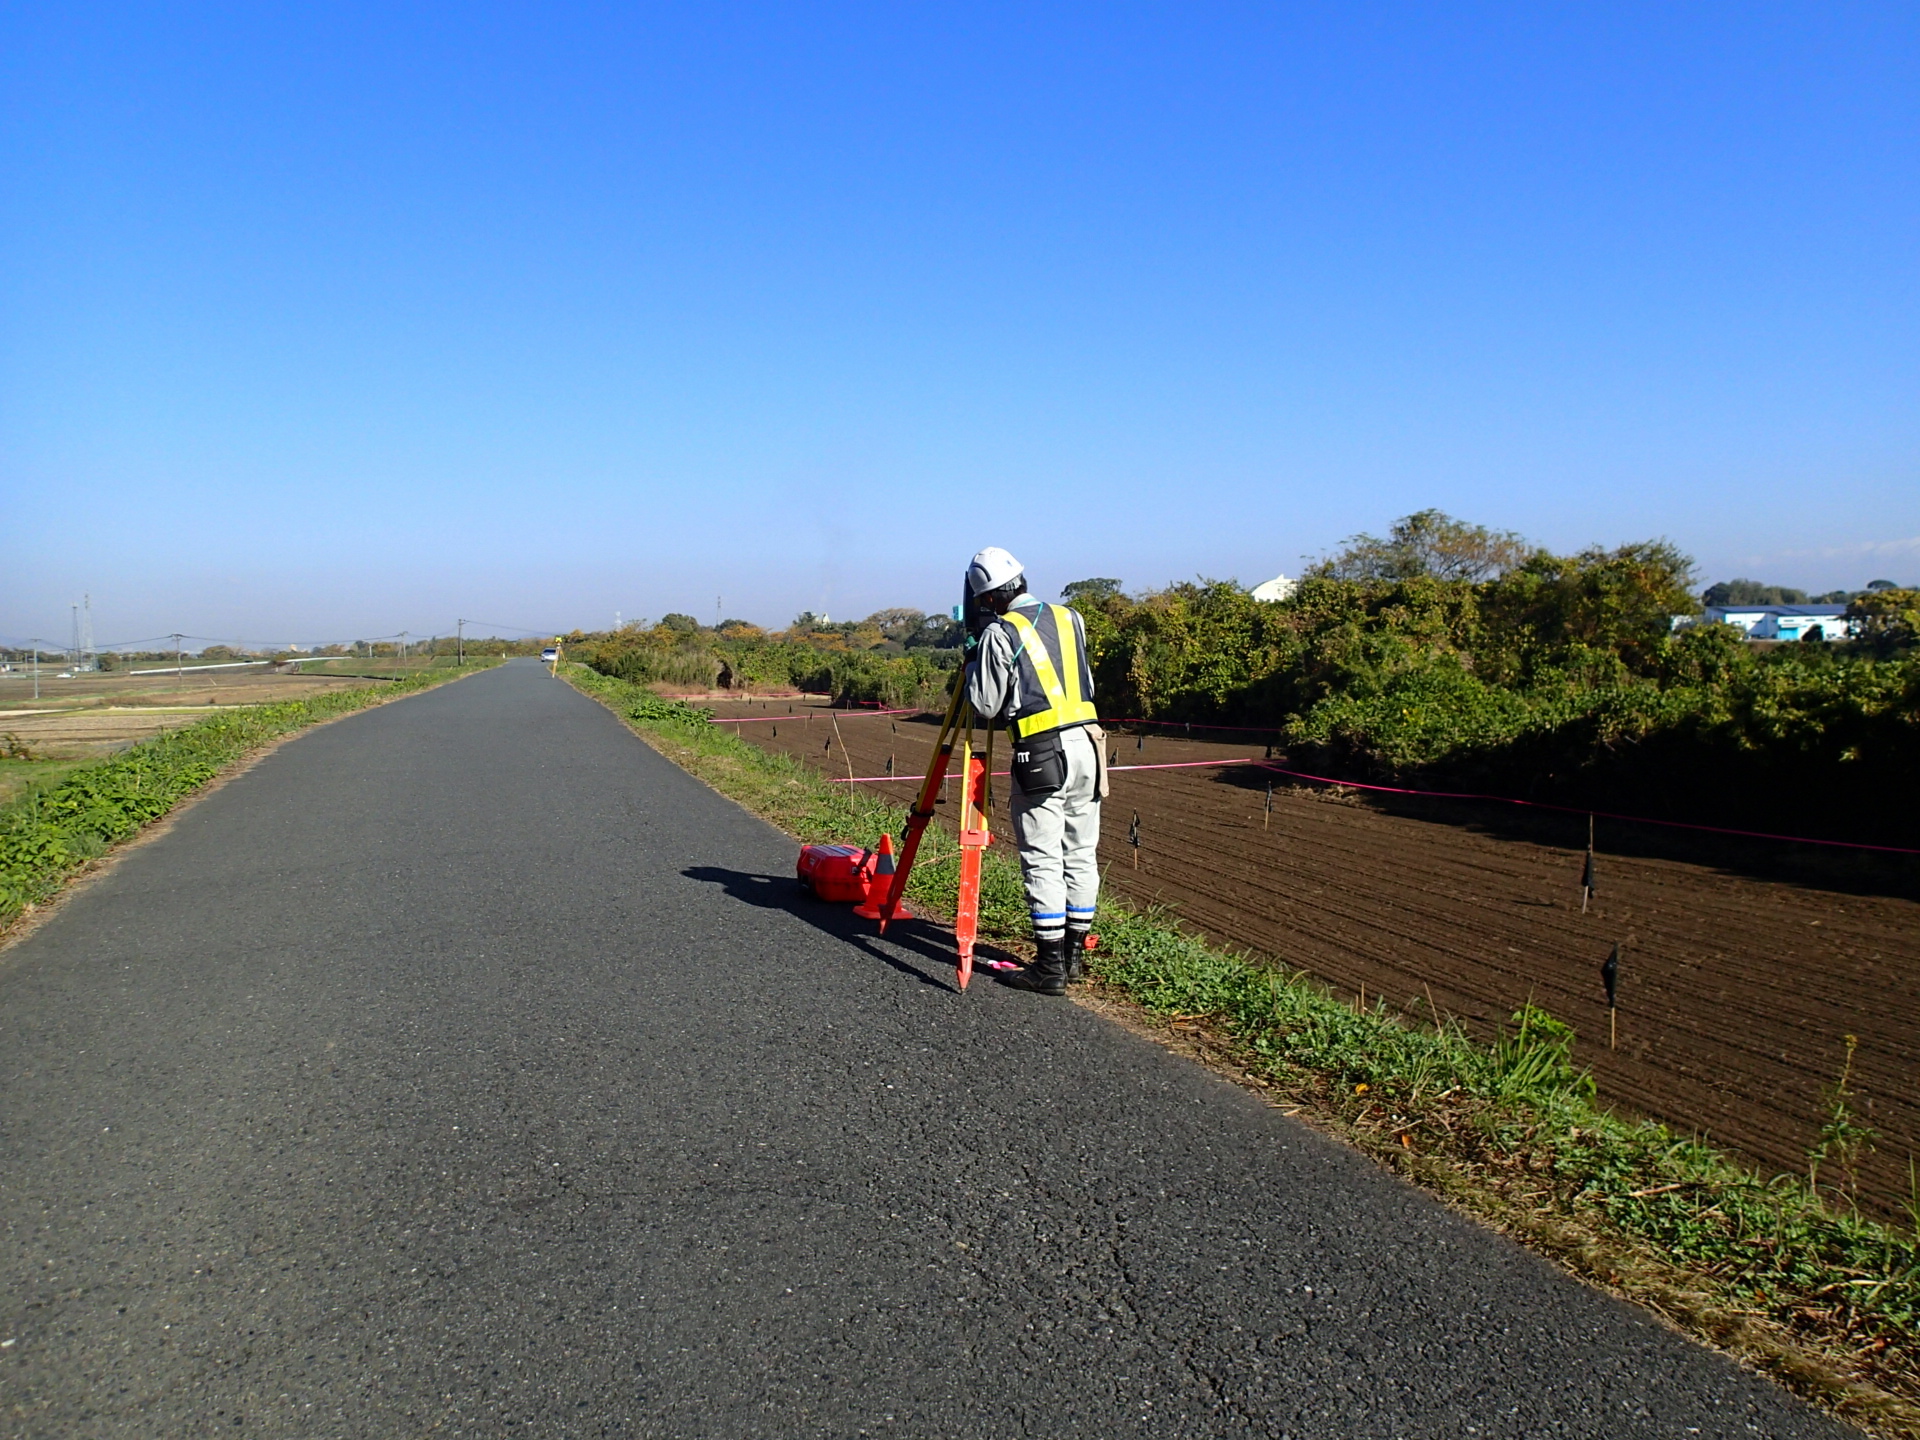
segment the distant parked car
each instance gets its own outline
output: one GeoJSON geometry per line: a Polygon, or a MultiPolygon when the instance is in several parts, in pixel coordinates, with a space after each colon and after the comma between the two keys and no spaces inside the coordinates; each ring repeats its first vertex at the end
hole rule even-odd
{"type": "Polygon", "coordinates": [[[552,663],[556,661],[559,655],[559,650],[555,647],[547,647],[541,653],[541,658],[543,662],[552,663]]]}

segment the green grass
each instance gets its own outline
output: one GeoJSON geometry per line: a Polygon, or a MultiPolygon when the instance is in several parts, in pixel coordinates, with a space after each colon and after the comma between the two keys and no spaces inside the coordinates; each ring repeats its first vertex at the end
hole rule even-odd
{"type": "Polygon", "coordinates": [[[0,756],[0,806],[32,789],[45,789],[66,775],[89,763],[87,759],[29,759],[0,756]]]}
{"type": "Polygon", "coordinates": [[[0,926],[29,906],[48,901],[78,868],[169,811],[174,805],[265,744],[316,723],[455,677],[461,671],[439,668],[393,683],[337,691],[295,701],[236,707],[137,744],[118,755],[29,785],[24,792],[0,807],[0,926]]]}
{"type": "MultiPolygon", "coordinates": [[[[461,668],[458,661],[452,654],[402,660],[392,657],[361,658],[339,657],[303,662],[294,667],[295,673],[375,678],[403,678],[441,670],[461,668]]],[[[469,654],[465,668],[473,669],[501,663],[497,655],[489,656],[469,654]]]]}
{"type": "MultiPolygon", "coordinates": [[[[1092,974],[1147,1023],[1194,1035],[1214,1063],[1291,1105],[1407,1176],[1556,1257],[1580,1274],[1649,1305],[1871,1430],[1920,1434],[1920,1198],[1910,1227],[1879,1225],[1792,1177],[1761,1177],[1665,1127],[1611,1115],[1571,1058],[1572,1032],[1549,1014],[1528,1006],[1496,1045],[1475,1040],[1455,1024],[1410,1025],[1381,1008],[1355,1009],[1306,974],[1213,947],[1168,915],[1105,900],[1092,974]]],[[[799,762],[755,748],[696,709],[572,664],[565,677],[616,711],[670,758],[803,841],[839,839],[870,845],[904,819],[899,806],[833,785],[799,762]]],[[[1027,923],[1016,864],[990,849],[983,865],[982,936],[1019,945],[1027,923]]],[[[953,912],[958,846],[931,830],[908,895],[934,912],[953,912]]]]}

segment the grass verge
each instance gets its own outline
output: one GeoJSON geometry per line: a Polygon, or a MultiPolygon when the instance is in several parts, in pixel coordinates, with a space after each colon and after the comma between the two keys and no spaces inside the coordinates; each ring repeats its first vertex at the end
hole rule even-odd
{"type": "MultiPolygon", "coordinates": [[[[65,775],[90,763],[85,758],[50,760],[23,757],[20,752],[25,750],[14,740],[15,754],[0,754],[0,807],[35,788],[47,788],[65,775]]],[[[11,737],[0,734],[0,746],[4,746],[11,737]]]]}
{"type": "MultiPolygon", "coordinates": [[[[1761,1177],[1663,1126],[1609,1114],[1571,1058],[1572,1031],[1543,1011],[1527,1007],[1495,1046],[1478,1042],[1448,1020],[1417,1029],[1380,1009],[1355,1009],[1306,974],[1212,947],[1162,911],[1142,911],[1103,901],[1091,1002],[1209,1064],[1603,1288],[1639,1303],[1866,1430],[1888,1436],[1920,1433],[1920,1194],[1908,1229],[1881,1225],[1829,1200],[1798,1177],[1761,1177]]],[[[612,709],[668,758],[802,841],[840,839],[871,845],[902,819],[899,810],[707,723],[708,713],[571,664],[565,678],[612,709]]],[[[983,870],[982,936],[1018,947],[1027,922],[1016,865],[1005,853],[989,850],[983,870]]],[[[957,844],[930,829],[908,895],[926,909],[951,915],[957,878],[957,844]]]]}
{"type": "MultiPolygon", "coordinates": [[[[70,770],[58,778],[32,786],[0,808],[0,927],[54,896],[79,868],[170,811],[176,804],[261,747],[311,725],[452,679],[464,672],[442,669],[379,685],[331,692],[300,700],[234,708],[132,746],[117,756],[70,770]]],[[[474,664],[467,673],[498,661],[474,664]]]]}

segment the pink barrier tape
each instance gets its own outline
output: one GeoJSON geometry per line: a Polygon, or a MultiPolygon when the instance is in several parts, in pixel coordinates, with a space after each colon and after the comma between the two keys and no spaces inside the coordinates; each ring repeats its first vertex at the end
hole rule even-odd
{"type": "Polygon", "coordinates": [[[1472,792],[1440,792],[1346,781],[1292,770],[1264,760],[1250,762],[1264,769],[1306,780],[1352,789],[1427,797],[1491,802],[1578,815],[1582,814],[1626,822],[1751,838],[1908,855],[1920,855],[1920,849],[1821,839],[1657,819],[1472,792]]]}
{"type": "MultiPolygon", "coordinates": [[[[1188,768],[1215,768],[1230,765],[1263,763],[1254,757],[1220,759],[1191,762],[1179,762],[1145,765],[1109,766],[1109,773],[1124,771],[1188,768]]],[[[867,777],[825,777],[829,783],[885,783],[902,782],[921,783],[919,779],[910,775],[867,777]]],[[[1012,772],[991,772],[996,777],[1007,777],[1012,772]]],[[[949,780],[955,778],[950,775],[945,778],[949,780]]]]}
{"type": "Polygon", "coordinates": [[[1192,730],[1219,730],[1263,734],[1277,734],[1281,727],[1277,725],[1257,726],[1236,726],[1198,722],[1153,720],[1137,717],[1103,717],[1100,723],[1107,724],[1145,725],[1192,730]]]}
{"type": "Polygon", "coordinates": [[[878,710],[845,710],[826,709],[809,713],[778,715],[756,715],[732,717],[712,717],[710,723],[716,724],[739,723],[756,723],[764,721],[804,720],[817,716],[845,718],[856,718],[866,716],[884,716],[922,713],[916,709],[878,710]]]}
{"type": "Polygon", "coordinates": [[[1109,772],[1208,767],[1219,767],[1244,764],[1255,764],[1264,763],[1255,757],[1243,757],[1191,762],[1176,762],[1152,764],[1120,765],[1109,765],[1109,772]]]}
{"type": "MultiPolygon", "coordinates": [[[[1110,772],[1196,768],[1218,768],[1236,765],[1251,765],[1303,780],[1350,789],[1433,798],[1490,802],[1635,823],[1750,838],[1906,855],[1920,855],[1920,849],[1822,839],[1658,819],[1472,792],[1442,792],[1348,781],[1293,770],[1254,756],[1202,761],[1108,767],[1110,772]]],[[[912,776],[845,777],[827,777],[830,783],[919,783],[912,776]]],[[[1004,777],[1010,772],[994,772],[996,777],[1004,777]]]]}

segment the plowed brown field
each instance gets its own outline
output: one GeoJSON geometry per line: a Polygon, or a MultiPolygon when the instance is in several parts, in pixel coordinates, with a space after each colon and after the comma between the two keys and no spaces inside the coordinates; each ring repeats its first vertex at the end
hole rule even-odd
{"type": "Polygon", "coordinates": [[[181,676],[158,668],[135,672],[87,672],[62,680],[50,665],[36,687],[30,675],[15,671],[0,678],[0,733],[37,757],[52,759],[83,759],[113,753],[133,743],[194,722],[228,707],[310,698],[321,693],[365,685],[368,680],[354,676],[257,669],[187,671],[181,676]]]}
{"type": "MultiPolygon", "coordinates": [[[[1920,904],[1886,895],[1859,895],[1743,876],[1702,863],[1601,853],[1594,903],[1580,913],[1581,851],[1469,829],[1470,812],[1453,824],[1395,814],[1322,790],[1276,789],[1270,824],[1263,829],[1264,776],[1205,768],[1116,772],[1102,827],[1107,883],[1132,899],[1166,904],[1212,939],[1309,971],[1350,996],[1364,990],[1419,1021],[1433,1005],[1484,1036],[1530,999],[1578,1028],[1578,1060],[1594,1072],[1603,1099],[1717,1143],[1775,1171],[1804,1171],[1851,1035],[1860,1038],[1853,1074],[1858,1115],[1878,1133],[1877,1148],[1861,1170],[1862,1202],[1894,1215],[1908,1198],[1909,1157],[1920,1153],[1920,904]],[[1600,966],[1616,941],[1622,948],[1618,1050],[1610,1050],[1600,966]],[[1126,834],[1137,812],[1142,840],[1135,869],[1126,834]]],[[[732,727],[753,743],[802,758],[829,775],[884,775],[890,755],[901,780],[873,787],[908,805],[938,730],[933,719],[829,711],[816,700],[713,701],[717,716],[806,715],[802,720],[758,719],[732,727]],[[831,745],[834,715],[845,747],[831,745]]],[[[1262,746],[1127,735],[1111,742],[1123,766],[1262,756],[1262,746]]],[[[1007,831],[1002,780],[998,830],[1007,831]]]]}

